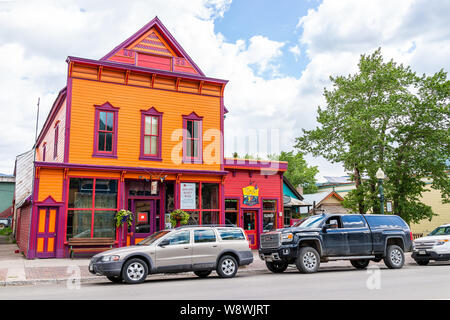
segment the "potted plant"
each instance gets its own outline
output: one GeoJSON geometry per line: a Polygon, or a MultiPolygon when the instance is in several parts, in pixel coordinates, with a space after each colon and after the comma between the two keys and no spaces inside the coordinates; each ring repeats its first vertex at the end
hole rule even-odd
{"type": "Polygon", "coordinates": [[[172,211],[170,214],[170,221],[172,225],[172,227],[177,227],[183,224],[187,224],[190,216],[188,213],[180,209],[179,209],[172,211]]]}
{"type": "MultiPolygon", "coordinates": [[[[128,226],[132,226],[133,217],[133,213],[132,212],[128,210],[123,209],[119,211],[118,211],[114,218],[115,220],[116,226],[117,228],[121,227],[125,224],[128,226]]],[[[124,237],[125,228],[122,228],[122,235],[121,239],[125,238],[124,237]]]]}

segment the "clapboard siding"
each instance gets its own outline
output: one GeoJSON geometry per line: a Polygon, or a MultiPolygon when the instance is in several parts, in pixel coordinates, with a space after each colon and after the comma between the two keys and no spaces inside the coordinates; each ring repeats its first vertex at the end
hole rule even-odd
{"type": "Polygon", "coordinates": [[[64,100],[57,113],[53,121],[49,126],[49,129],[43,138],[37,149],[36,157],[36,161],[43,161],[44,144],[45,145],[46,153],[45,160],[47,162],[64,162],[65,137],[66,107],[66,100],[64,100]],[[58,123],[58,147],[56,159],[54,156],[55,132],[55,124],[58,123]]]}
{"type": "Polygon", "coordinates": [[[62,202],[63,197],[62,193],[63,187],[63,170],[59,169],[47,169],[41,168],[39,174],[38,201],[44,201],[47,197],[51,196],[54,200],[58,202],[62,202]]]}
{"type": "MultiPolygon", "coordinates": [[[[122,166],[147,167],[210,170],[220,170],[220,163],[212,164],[179,164],[171,158],[172,150],[177,147],[181,153],[181,140],[172,142],[172,135],[176,129],[182,129],[183,122],[182,115],[187,115],[194,111],[203,118],[203,134],[212,128],[220,133],[220,111],[221,105],[219,97],[206,96],[122,85],[78,79],[73,79],[72,90],[70,143],[69,163],[122,166]],[[121,108],[118,112],[118,130],[117,159],[96,158],[92,156],[93,150],[95,105],[101,105],[108,101],[114,107],[121,108]],[[156,108],[159,112],[163,112],[162,121],[162,161],[147,161],[139,160],[140,152],[141,126],[141,110],[147,110],[152,107],[156,108]]],[[[205,141],[203,145],[204,150],[210,143],[205,141]]],[[[222,158],[219,153],[217,159],[222,158]]]]}

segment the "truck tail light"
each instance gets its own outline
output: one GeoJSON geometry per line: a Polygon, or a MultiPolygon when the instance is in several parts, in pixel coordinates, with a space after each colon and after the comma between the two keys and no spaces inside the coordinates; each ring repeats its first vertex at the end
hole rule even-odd
{"type": "Polygon", "coordinates": [[[410,238],[412,242],[414,239],[413,234],[414,233],[410,232],[410,238]]]}

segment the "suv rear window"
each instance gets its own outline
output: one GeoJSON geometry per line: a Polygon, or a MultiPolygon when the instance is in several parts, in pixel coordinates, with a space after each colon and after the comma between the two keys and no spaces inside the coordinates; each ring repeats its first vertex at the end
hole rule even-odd
{"type": "Polygon", "coordinates": [[[366,216],[366,219],[370,226],[373,227],[378,228],[376,227],[383,228],[405,228],[409,229],[408,225],[399,217],[397,216],[381,215],[379,216],[366,216]]]}
{"type": "Polygon", "coordinates": [[[246,240],[246,239],[243,233],[240,229],[218,229],[219,234],[222,240],[246,240]]]}
{"type": "Polygon", "coordinates": [[[211,229],[207,229],[203,230],[194,230],[194,243],[214,242],[216,241],[216,237],[214,231],[211,229]]]}

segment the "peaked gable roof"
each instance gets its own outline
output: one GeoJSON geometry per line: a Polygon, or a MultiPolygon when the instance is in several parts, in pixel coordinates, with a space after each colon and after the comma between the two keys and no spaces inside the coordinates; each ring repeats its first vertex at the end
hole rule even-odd
{"type": "Polygon", "coordinates": [[[157,17],[156,17],[130,37],[124,41],[103,57],[99,61],[109,61],[129,64],[137,66],[159,69],[163,70],[196,74],[203,76],[205,75],[189,56],[157,17]]]}

